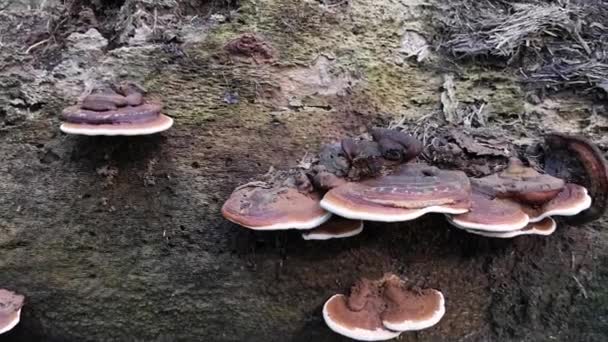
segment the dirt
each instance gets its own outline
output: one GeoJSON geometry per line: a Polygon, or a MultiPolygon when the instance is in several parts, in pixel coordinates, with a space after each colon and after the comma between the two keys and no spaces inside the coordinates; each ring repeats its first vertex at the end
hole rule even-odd
{"type": "MultiPolygon", "coordinates": [[[[431,215],[403,224],[369,223],[362,235],[344,240],[306,241],[295,231],[254,233],[222,219],[219,207],[234,188],[274,168],[294,167],[306,153],[316,153],[322,144],[406,117],[405,124],[413,130],[442,117],[441,97],[444,72],[432,65],[432,56],[420,61],[404,57],[402,42],[412,27],[424,37],[423,7],[413,1],[380,1],[334,2],[275,0],[262,2],[217,3],[199,14],[193,1],[176,11],[169,3],[128,1],[153,20],[156,7],[173,39],[143,34],[145,20],[137,22],[127,36],[140,38],[117,43],[113,30],[83,30],[67,34],[60,49],[25,51],[34,43],[26,37],[46,37],[47,10],[17,8],[1,11],[0,35],[5,46],[0,54],[0,285],[26,295],[21,325],[0,339],[5,341],[311,341],[341,341],[345,339],[331,332],[322,321],[321,306],[330,295],[346,292],[358,277],[376,278],[387,272],[396,273],[415,285],[440,289],[446,297],[446,315],[438,325],[422,332],[401,334],[400,341],[568,341],[572,340],[603,341],[607,338],[608,237],[604,219],[576,228],[561,222],[555,235],[499,240],[477,237],[450,227],[442,216],[431,215]],[[88,88],[107,81],[126,79],[139,82],[148,90],[148,97],[162,100],[176,123],[172,129],[156,136],[123,138],[67,136],[59,132],[59,111],[88,88]],[[272,62],[257,63],[241,56],[233,56],[223,46],[246,32],[253,32],[277,53],[272,62]],[[14,24],[24,23],[22,32],[15,31],[14,24]]],[[[459,106],[478,106],[487,102],[486,129],[506,133],[522,152],[535,143],[545,129],[584,133],[606,150],[604,120],[594,120],[603,104],[592,104],[570,93],[558,94],[541,103],[529,103],[509,71],[465,66],[454,79],[459,106]]],[[[97,20],[113,27],[111,19],[99,13],[97,20]]],[[[109,10],[128,9],[115,2],[109,10]]]]}

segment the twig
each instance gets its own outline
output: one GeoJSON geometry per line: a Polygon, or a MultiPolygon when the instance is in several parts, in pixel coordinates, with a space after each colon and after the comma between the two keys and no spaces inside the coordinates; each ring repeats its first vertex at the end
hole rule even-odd
{"type": "Polygon", "coordinates": [[[581,283],[576,276],[572,275],[572,277],[578,286],[584,298],[587,299],[588,297],[587,293],[585,289],[581,283]]]}
{"type": "Polygon", "coordinates": [[[46,43],[51,39],[49,38],[47,38],[32,45],[27,49],[26,49],[25,53],[28,54],[34,49],[37,47],[46,43]]]}

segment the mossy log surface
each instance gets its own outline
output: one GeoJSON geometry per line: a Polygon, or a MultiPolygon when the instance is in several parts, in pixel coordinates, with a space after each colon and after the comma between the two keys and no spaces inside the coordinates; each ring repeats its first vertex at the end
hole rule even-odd
{"type": "MultiPolygon", "coordinates": [[[[304,241],[296,231],[255,233],[223,220],[219,209],[234,187],[274,168],[294,167],[306,153],[315,153],[321,144],[405,117],[409,123],[430,114],[441,115],[445,71],[435,55],[420,63],[402,53],[403,36],[413,30],[430,39],[433,33],[428,7],[416,1],[364,0],[337,2],[287,0],[241,1],[237,10],[203,19],[159,5],[156,18],[149,2],[127,1],[113,13],[118,21],[129,6],[150,12],[158,26],[177,22],[179,39],[158,42],[154,31],[142,41],[142,18],[129,22],[136,29],[127,42],[118,42],[102,28],[112,20],[95,9],[100,26],[82,27],[65,38],[62,49],[43,53],[44,45],[31,46],[44,39],[49,15],[40,10],[10,9],[0,13],[0,37],[14,50],[0,49],[0,285],[28,296],[19,327],[0,337],[1,341],[345,341],[326,327],[321,316],[322,303],[332,294],[345,292],[360,276],[377,277],[390,271],[407,277],[412,284],[440,289],[445,294],[447,313],[438,326],[416,333],[403,333],[400,341],[606,341],[608,337],[608,232],[603,219],[577,228],[562,222],[554,236],[499,240],[472,236],[450,227],[442,216],[429,215],[413,222],[394,224],[370,223],[362,235],[344,240],[304,241]],[[98,81],[134,80],[146,86],[149,96],[164,101],[165,113],[175,118],[175,127],[161,134],[147,137],[85,137],[64,135],[58,131],[60,109],[75,102],[77,96],[98,81]],[[224,45],[246,32],[254,33],[272,49],[269,60],[225,50],[224,45]]],[[[588,135],[605,148],[606,119],[595,112],[595,105],[570,94],[555,95],[541,103],[529,103],[512,71],[464,64],[454,78],[455,95],[462,105],[483,107],[487,128],[498,127],[523,144],[539,139],[539,133],[555,129],[588,135]]]]}

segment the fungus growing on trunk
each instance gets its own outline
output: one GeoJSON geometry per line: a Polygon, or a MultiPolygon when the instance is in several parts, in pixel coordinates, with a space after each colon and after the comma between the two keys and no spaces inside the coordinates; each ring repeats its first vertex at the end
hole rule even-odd
{"type": "Polygon", "coordinates": [[[431,289],[424,289],[418,291],[407,289],[404,283],[396,275],[388,274],[381,279],[373,281],[364,278],[360,280],[352,287],[350,296],[339,294],[332,296],[325,304],[323,308],[323,316],[326,323],[332,330],[340,334],[356,340],[371,341],[387,340],[399,336],[402,332],[420,330],[430,327],[438,323],[445,313],[444,298],[439,291],[431,289]]]}
{"type": "Polygon", "coordinates": [[[541,235],[545,236],[550,235],[555,232],[557,224],[552,218],[548,217],[538,222],[532,222],[522,229],[504,232],[486,231],[481,230],[467,229],[467,232],[474,234],[483,236],[487,237],[500,238],[511,238],[522,235],[541,235]]]}
{"type": "Polygon", "coordinates": [[[62,113],[63,122],[60,128],[63,132],[70,134],[95,135],[144,135],[157,133],[172,127],[173,119],[160,113],[162,109],[162,104],[144,101],[141,93],[138,89],[128,85],[118,87],[119,93],[108,90],[86,96],[81,104],[65,108],[62,113]]]}
{"type": "Polygon", "coordinates": [[[474,189],[471,198],[471,207],[469,212],[462,214],[452,216],[448,215],[448,221],[455,226],[459,228],[493,232],[507,232],[521,229],[527,226],[529,222],[529,217],[522,209],[520,205],[508,199],[493,198],[484,193],[479,192],[474,189]]]}
{"type": "Polygon", "coordinates": [[[222,208],[222,213],[225,218],[244,227],[257,230],[313,229],[329,219],[331,214],[324,210],[319,205],[320,196],[315,192],[304,191],[295,186],[295,179],[289,179],[290,184],[285,183],[273,185],[262,182],[252,182],[236,188],[222,208]]]}
{"type": "MultiPolygon", "coordinates": [[[[474,233],[487,232],[479,235],[499,237],[511,237],[524,234],[536,234],[547,233],[548,229],[534,229],[534,225],[529,226],[529,223],[539,222],[552,216],[573,216],[588,208],[591,204],[591,200],[584,187],[569,183],[549,175],[542,175],[534,170],[523,166],[518,160],[512,159],[506,171],[478,179],[472,179],[473,190],[471,210],[467,213],[448,217],[448,221],[457,227],[474,233]]],[[[546,221],[538,227],[549,227],[551,221],[546,221]]]]}
{"type": "Polygon", "coordinates": [[[7,332],[14,328],[20,321],[20,317],[21,309],[23,305],[25,297],[14,292],[4,289],[0,289],[0,334],[7,332]]]}
{"type": "Polygon", "coordinates": [[[365,341],[377,341],[388,340],[398,336],[402,333],[398,331],[391,331],[383,326],[380,314],[384,309],[386,305],[380,296],[374,296],[367,299],[364,307],[359,310],[354,310],[349,307],[347,297],[341,294],[336,294],[329,299],[325,304],[323,308],[323,316],[326,323],[330,329],[337,333],[356,340],[365,341]]]}
{"type": "Polygon", "coordinates": [[[381,314],[383,325],[387,328],[394,331],[413,331],[425,329],[435,325],[439,322],[445,313],[445,301],[442,293],[434,289],[425,289],[414,291],[406,288],[404,282],[395,275],[391,275],[386,278],[383,288],[384,292],[383,297],[387,305],[387,309],[381,314]]]}
{"type": "Polygon", "coordinates": [[[363,221],[357,220],[351,220],[335,216],[331,218],[331,219],[317,227],[302,233],[303,240],[325,240],[335,238],[342,238],[351,237],[359,234],[363,231],[364,225],[363,221]]]}
{"type": "Polygon", "coordinates": [[[545,174],[541,174],[532,168],[524,166],[522,162],[516,158],[510,158],[508,167],[504,171],[481,178],[473,179],[470,181],[481,190],[500,198],[511,198],[519,202],[531,204],[541,204],[553,199],[564,188],[565,182],[561,179],[545,174]]]}
{"type": "Polygon", "coordinates": [[[323,208],[337,215],[351,219],[393,222],[412,220],[430,212],[457,214],[468,212],[470,205],[470,183],[465,174],[459,171],[446,171],[423,164],[405,164],[391,174],[358,182],[350,182],[334,188],[327,192],[320,204],[323,208]]]}
{"type": "Polygon", "coordinates": [[[587,194],[587,190],[582,186],[574,184],[567,184],[565,188],[553,199],[537,207],[526,205],[522,206],[523,210],[527,212],[530,217],[530,222],[537,222],[552,216],[573,216],[578,214],[587,209],[591,206],[592,201],[591,197],[587,194]]]}
{"type": "Polygon", "coordinates": [[[545,142],[546,148],[544,162],[545,171],[553,175],[565,179],[573,183],[579,184],[588,189],[590,197],[594,200],[591,207],[573,218],[576,223],[585,223],[596,219],[602,216],[605,212],[608,205],[608,164],[603,154],[595,144],[588,140],[581,137],[558,133],[550,133],[545,138],[545,142]]]}

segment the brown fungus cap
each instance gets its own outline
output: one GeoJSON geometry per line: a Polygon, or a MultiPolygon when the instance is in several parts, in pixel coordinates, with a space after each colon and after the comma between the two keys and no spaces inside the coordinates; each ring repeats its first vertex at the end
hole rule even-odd
{"type": "Polygon", "coordinates": [[[509,199],[504,199],[494,198],[474,188],[471,198],[471,206],[470,211],[459,215],[448,216],[448,221],[456,227],[464,229],[473,229],[482,231],[501,232],[518,230],[524,228],[529,222],[529,217],[519,204],[509,199]]]}
{"type": "Polygon", "coordinates": [[[61,131],[68,134],[74,134],[92,136],[97,136],[101,135],[108,136],[129,136],[155,134],[166,130],[172,127],[173,123],[173,119],[162,114],[158,114],[155,118],[148,121],[127,123],[111,124],[92,124],[65,122],[60,126],[61,131]]]}
{"type": "Polygon", "coordinates": [[[302,237],[306,240],[325,240],[335,238],[342,238],[351,237],[360,234],[363,230],[364,225],[363,221],[346,219],[341,217],[333,216],[331,219],[317,227],[302,233],[302,237]]]}
{"type": "Polygon", "coordinates": [[[120,83],[117,87],[117,92],[125,96],[126,101],[128,105],[133,106],[137,106],[143,104],[144,100],[142,95],[145,93],[145,89],[138,84],[131,82],[127,82],[120,83]]]}
{"type": "Polygon", "coordinates": [[[542,220],[547,217],[554,216],[573,216],[578,214],[587,209],[591,206],[592,200],[588,194],[586,188],[579,185],[568,183],[564,188],[557,196],[550,201],[540,206],[522,205],[522,209],[530,216],[530,222],[537,222],[542,220]]]}
{"type": "Polygon", "coordinates": [[[549,175],[541,174],[532,168],[524,166],[522,162],[516,158],[511,158],[508,167],[502,172],[481,178],[470,180],[473,184],[483,191],[501,198],[511,198],[523,203],[540,204],[547,202],[556,196],[566,184],[563,180],[549,175]]]}
{"type": "Polygon", "coordinates": [[[0,289],[0,334],[7,332],[15,327],[19,322],[21,309],[23,305],[24,301],[24,296],[5,289],[0,289]]]}
{"type": "Polygon", "coordinates": [[[348,305],[347,297],[341,294],[336,294],[329,299],[324,305],[323,310],[323,316],[326,323],[330,329],[337,333],[355,340],[366,341],[379,341],[392,339],[400,335],[400,332],[392,331],[383,326],[380,314],[385,309],[385,303],[379,296],[373,297],[365,302],[365,306],[361,309],[356,311],[351,309],[348,305]]]}
{"type": "Polygon", "coordinates": [[[380,128],[373,128],[370,132],[374,140],[379,143],[380,150],[384,158],[390,160],[405,162],[412,160],[422,151],[422,144],[418,139],[411,135],[404,132],[392,129],[380,128]]]}
{"type": "Polygon", "coordinates": [[[593,202],[592,206],[569,221],[572,223],[583,223],[595,220],[602,216],[608,207],[608,164],[602,151],[592,142],[582,137],[559,133],[550,133],[545,138],[545,142],[546,148],[544,162],[544,167],[547,172],[558,177],[566,179],[571,182],[585,186],[588,190],[593,202]]]}
{"type": "Polygon", "coordinates": [[[125,106],[112,110],[97,111],[93,110],[88,110],[78,106],[74,106],[68,107],[63,110],[62,117],[64,121],[72,123],[91,124],[91,125],[102,124],[120,124],[143,123],[152,121],[158,117],[162,109],[162,105],[155,103],[147,103],[137,106],[125,106]]]}
{"type": "Polygon", "coordinates": [[[293,187],[285,186],[268,186],[255,182],[240,187],[236,189],[222,207],[222,213],[225,218],[233,222],[248,228],[259,230],[309,229],[314,228],[328,220],[331,215],[319,206],[319,195],[315,193],[303,193],[293,187]]]}
{"type": "Polygon", "coordinates": [[[389,222],[394,222],[411,220],[429,212],[433,212],[457,214],[467,212],[470,206],[470,183],[465,174],[459,171],[446,171],[423,164],[404,164],[392,174],[378,177],[359,182],[350,182],[332,189],[326,194],[321,202],[321,206],[325,209],[340,216],[353,219],[389,222]]]}
{"type": "Polygon", "coordinates": [[[445,302],[442,293],[433,289],[424,289],[417,291],[410,290],[405,287],[405,283],[396,276],[392,275],[385,280],[383,296],[388,306],[381,316],[384,326],[390,330],[399,331],[414,331],[428,328],[438,323],[445,313],[445,302]]]}
{"type": "Polygon", "coordinates": [[[354,284],[348,297],[341,294],[334,295],[326,302],[323,308],[323,316],[326,323],[332,330],[340,334],[356,340],[369,341],[374,341],[387,340],[399,336],[400,332],[390,331],[384,327],[380,316],[387,307],[382,296],[382,280],[373,281],[365,278],[362,278],[354,284]]]}
{"type": "Polygon", "coordinates": [[[358,281],[352,288],[349,297],[340,294],[332,296],[324,305],[323,314],[326,323],[333,331],[356,340],[374,341],[390,339],[396,337],[403,331],[424,329],[436,324],[442,317],[445,311],[443,295],[439,291],[428,289],[417,291],[408,290],[403,283],[396,275],[388,274],[382,278],[374,281],[364,278],[358,281]]]}
{"type": "Polygon", "coordinates": [[[127,84],[119,86],[118,92],[106,90],[86,96],[80,105],[72,106],[65,108],[62,113],[63,123],[60,128],[63,132],[70,134],[93,135],[142,135],[158,133],[167,129],[173,125],[173,119],[161,114],[162,107],[161,103],[144,102],[142,94],[137,87],[127,84]]]}
{"type": "Polygon", "coordinates": [[[83,110],[99,111],[103,111],[116,110],[117,108],[126,106],[128,102],[125,96],[113,92],[107,91],[99,93],[95,93],[87,95],[83,100],[80,106],[83,110]]]}
{"type": "Polygon", "coordinates": [[[523,229],[505,232],[494,232],[478,230],[466,230],[470,233],[487,237],[498,238],[513,238],[517,236],[524,235],[541,235],[545,236],[550,235],[555,232],[557,225],[555,221],[551,218],[547,217],[538,222],[531,222],[525,227],[523,229]]]}

